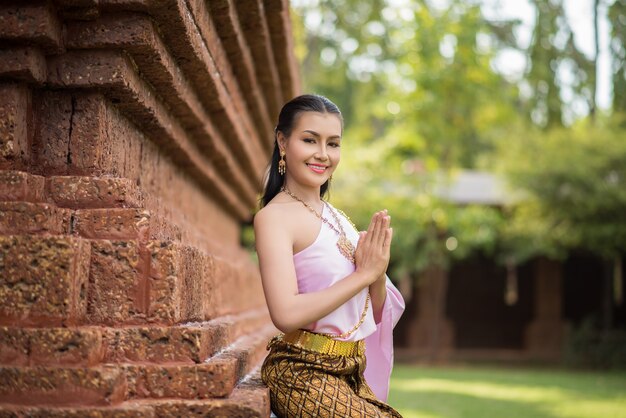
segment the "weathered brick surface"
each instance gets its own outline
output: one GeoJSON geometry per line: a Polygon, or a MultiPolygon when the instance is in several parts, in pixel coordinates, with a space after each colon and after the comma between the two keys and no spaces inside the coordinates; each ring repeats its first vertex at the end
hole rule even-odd
{"type": "Polygon", "coordinates": [[[104,339],[106,343],[106,362],[123,362],[180,363],[194,364],[203,362],[214,350],[215,344],[214,330],[204,327],[176,326],[172,327],[139,327],[107,328],[104,332],[104,339]]]}
{"type": "Polygon", "coordinates": [[[0,202],[0,234],[19,234],[23,233],[40,234],[44,233],[57,234],[66,234],[71,232],[71,221],[72,211],[68,209],[59,208],[53,205],[45,203],[17,202],[0,202]]]}
{"type": "Polygon", "coordinates": [[[261,88],[256,78],[253,60],[250,50],[246,42],[238,21],[234,4],[227,0],[215,0],[207,3],[210,10],[211,17],[221,38],[224,50],[241,87],[242,91],[247,92],[244,96],[252,115],[255,124],[260,133],[262,144],[267,150],[273,143],[273,136],[269,134],[273,131],[272,122],[274,115],[270,115],[267,104],[263,96],[261,88]]]}
{"type": "Polygon", "coordinates": [[[0,327],[0,364],[16,366],[31,366],[51,364],[56,365],[70,365],[91,366],[100,363],[104,357],[104,350],[102,342],[102,331],[98,328],[28,328],[0,327]]]}
{"type": "Polygon", "coordinates": [[[0,50],[0,76],[39,85],[45,81],[46,75],[46,65],[45,58],[41,50],[37,48],[27,47],[22,48],[16,48],[0,50]]]}
{"type": "Polygon", "coordinates": [[[140,251],[136,241],[123,241],[95,240],[91,242],[92,247],[90,265],[87,315],[90,322],[105,324],[123,323],[128,321],[145,319],[145,302],[144,302],[140,268],[140,251]]]}
{"type": "MultiPolygon", "coordinates": [[[[50,197],[55,202],[57,206],[75,208],[103,208],[126,207],[140,207],[142,203],[141,193],[132,180],[124,178],[110,178],[79,176],[54,176],[47,179],[50,197]]],[[[0,171],[0,187],[2,186],[2,175],[0,171]]],[[[3,190],[0,188],[0,196],[3,190]]]]}
{"type": "Polygon", "coordinates": [[[0,402],[15,404],[86,405],[111,405],[120,403],[124,399],[127,389],[126,378],[122,370],[118,367],[77,368],[71,367],[22,367],[0,366],[0,402]]]}
{"type": "Polygon", "coordinates": [[[269,394],[268,389],[259,384],[253,388],[236,388],[229,398],[204,400],[168,400],[154,403],[155,412],[157,417],[196,417],[235,418],[264,418],[269,417],[270,413],[269,394]]]}
{"type": "Polygon", "coordinates": [[[153,406],[130,402],[128,402],[121,405],[104,407],[91,406],[75,407],[49,407],[7,406],[0,406],[0,417],[5,418],[19,418],[23,417],[34,418],[151,418],[156,417],[153,406]]]}
{"type": "Polygon", "coordinates": [[[105,209],[79,209],[74,212],[73,232],[87,238],[99,238],[115,240],[124,239],[138,239],[147,240],[150,221],[150,212],[141,209],[129,208],[109,208],[105,209]]]}
{"type": "Polygon", "coordinates": [[[34,107],[36,115],[34,142],[35,157],[39,170],[48,174],[83,174],[96,172],[104,164],[107,152],[110,147],[110,138],[104,130],[104,107],[99,94],[95,93],[78,94],[74,93],[43,90],[34,96],[34,107]]]}
{"type": "Polygon", "coordinates": [[[126,365],[125,368],[128,381],[128,395],[131,399],[142,398],[165,398],[202,399],[229,396],[236,384],[237,359],[233,358],[221,358],[206,363],[194,365],[126,365]]]}
{"type": "Polygon", "coordinates": [[[273,54],[276,61],[276,66],[281,81],[282,93],[283,98],[286,99],[297,96],[300,89],[297,64],[294,60],[290,59],[290,54],[292,54],[294,49],[294,42],[291,36],[291,23],[289,13],[289,0],[263,0],[268,29],[271,37],[273,54]],[[282,62],[287,65],[281,65],[282,62]]]}
{"type": "Polygon", "coordinates": [[[0,84],[0,128],[0,168],[22,168],[30,158],[30,147],[32,140],[32,128],[31,93],[25,86],[16,84],[0,84]]]}
{"type": "Polygon", "coordinates": [[[280,79],[275,63],[273,51],[271,45],[271,41],[264,10],[263,0],[241,0],[233,3],[236,5],[238,15],[242,30],[248,44],[255,63],[256,75],[260,82],[270,109],[270,115],[278,115],[283,101],[280,79]]]}
{"type": "Polygon", "coordinates": [[[289,72],[295,61],[288,50],[289,30],[284,0],[210,1],[95,0],[13,1],[0,3],[0,120],[0,401],[0,417],[267,416],[269,412],[268,390],[248,377],[264,357],[266,340],[275,332],[266,310],[257,266],[239,244],[240,224],[251,216],[272,142],[272,125],[281,96],[298,85],[289,72]],[[278,8],[277,16],[267,16],[263,6],[278,8]],[[272,48],[281,49],[272,63],[272,48]]]}
{"type": "Polygon", "coordinates": [[[3,302],[0,306],[0,324],[70,324],[82,319],[86,310],[86,286],[89,267],[90,246],[85,240],[68,237],[14,235],[0,237],[0,298],[3,302]]]}
{"type": "Polygon", "coordinates": [[[0,170],[0,201],[40,202],[44,200],[45,177],[34,175],[22,171],[0,170]]]}
{"type": "Polygon", "coordinates": [[[62,32],[61,25],[53,8],[47,2],[12,2],[12,3],[0,5],[0,39],[5,39],[17,43],[22,43],[42,46],[48,53],[57,53],[62,51],[62,32]]]}

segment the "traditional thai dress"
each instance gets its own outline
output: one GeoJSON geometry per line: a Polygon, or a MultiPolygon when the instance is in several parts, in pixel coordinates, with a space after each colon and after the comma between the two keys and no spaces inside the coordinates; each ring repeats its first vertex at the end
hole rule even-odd
{"type": "MultiPolygon", "coordinates": [[[[268,345],[270,352],[264,362],[261,371],[262,379],[269,388],[272,411],[280,417],[400,417],[399,413],[385,403],[388,395],[389,380],[393,363],[393,345],[392,332],[404,309],[404,299],[386,276],[386,298],[379,323],[375,322],[371,302],[366,314],[365,319],[356,331],[344,339],[324,337],[317,333],[328,333],[339,335],[353,328],[359,321],[364,310],[368,293],[367,287],[334,311],[303,329],[285,335],[281,334],[273,338],[268,345]]],[[[315,292],[327,288],[355,271],[355,265],[341,254],[337,248],[338,234],[323,222],[318,235],[313,243],[293,256],[299,293],[315,292]]],[[[337,226],[335,219],[328,211],[334,211],[348,238],[356,249],[358,233],[347,219],[328,203],[323,205],[322,216],[337,226]]]]}

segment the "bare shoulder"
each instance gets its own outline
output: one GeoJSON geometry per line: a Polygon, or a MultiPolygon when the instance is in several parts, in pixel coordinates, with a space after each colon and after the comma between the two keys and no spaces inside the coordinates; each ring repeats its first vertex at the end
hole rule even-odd
{"type": "Polygon", "coordinates": [[[256,213],[253,220],[255,232],[258,234],[264,231],[272,231],[273,234],[284,233],[291,234],[291,226],[295,223],[293,222],[294,214],[294,206],[292,202],[285,202],[278,200],[276,200],[271,202],[256,213]]]}

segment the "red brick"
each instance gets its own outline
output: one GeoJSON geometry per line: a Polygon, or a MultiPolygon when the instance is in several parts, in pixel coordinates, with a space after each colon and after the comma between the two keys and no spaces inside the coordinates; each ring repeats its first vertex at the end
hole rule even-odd
{"type": "Polygon", "coordinates": [[[169,156],[179,167],[183,167],[187,173],[210,193],[214,195],[219,203],[241,219],[247,219],[250,215],[251,204],[246,201],[246,196],[238,195],[224,179],[223,175],[202,153],[183,129],[178,120],[172,117],[171,113],[154,92],[135,72],[132,64],[126,55],[113,51],[73,51],[50,59],[48,63],[48,82],[53,87],[91,88],[98,87],[107,92],[107,96],[118,103],[117,107],[134,122],[142,128],[151,139],[161,147],[161,151],[169,156]]]}
{"type": "Polygon", "coordinates": [[[107,362],[126,362],[179,363],[199,363],[205,360],[215,349],[214,336],[215,331],[206,327],[190,326],[158,327],[154,326],[151,327],[136,327],[110,328],[105,330],[105,339],[107,347],[107,362]]]}
{"type": "Polygon", "coordinates": [[[53,234],[68,234],[71,230],[71,210],[56,207],[47,203],[15,202],[0,202],[0,234],[19,234],[23,233],[40,234],[46,233],[53,234]]]}
{"type": "Polygon", "coordinates": [[[26,162],[30,159],[30,146],[32,142],[33,131],[31,128],[32,124],[31,93],[25,86],[14,84],[0,84],[0,168],[19,168],[24,167],[26,162]]]}
{"type": "Polygon", "coordinates": [[[22,171],[2,170],[0,173],[0,201],[17,201],[40,202],[44,200],[44,196],[45,178],[22,171]]]}
{"type": "Polygon", "coordinates": [[[138,321],[145,320],[145,311],[141,278],[140,273],[140,252],[136,241],[123,241],[91,240],[92,248],[88,295],[88,317],[91,322],[106,324],[122,323],[134,320],[138,321]]]}
{"type": "MultiPolygon", "coordinates": [[[[214,0],[206,3],[210,10],[211,17],[220,36],[221,42],[231,64],[233,72],[242,90],[247,93],[242,96],[247,102],[255,124],[260,133],[261,145],[268,154],[274,142],[273,136],[266,134],[274,131],[267,103],[256,78],[253,59],[240,27],[233,2],[228,0],[214,0]]],[[[220,66],[220,55],[216,59],[220,66]]]]}
{"type": "Polygon", "coordinates": [[[39,418],[151,418],[155,417],[154,408],[150,405],[146,405],[128,402],[117,406],[98,407],[94,406],[70,407],[48,407],[10,406],[0,406],[0,417],[6,418],[10,417],[20,418],[18,417],[39,418]]]}
{"type": "Polygon", "coordinates": [[[111,147],[110,140],[105,129],[105,107],[100,93],[86,93],[82,94],[66,92],[42,90],[35,95],[34,104],[36,119],[34,141],[35,158],[39,169],[47,175],[54,174],[89,174],[100,171],[104,162],[110,157],[107,153],[111,147]]]}
{"type": "Polygon", "coordinates": [[[278,115],[282,104],[283,100],[279,76],[276,66],[272,48],[271,41],[264,10],[262,0],[241,0],[233,3],[236,5],[241,26],[255,63],[256,75],[260,82],[270,109],[270,115],[278,115]]]}
{"type": "Polygon", "coordinates": [[[117,367],[85,368],[50,367],[11,367],[5,366],[0,368],[0,402],[21,405],[112,405],[120,403],[124,399],[127,389],[127,384],[123,371],[117,367]]]}
{"type": "Polygon", "coordinates": [[[202,399],[228,396],[232,391],[236,382],[236,372],[237,360],[233,358],[224,358],[197,365],[125,365],[129,385],[128,393],[130,398],[167,398],[202,399]]]}
{"type": "Polygon", "coordinates": [[[248,177],[252,180],[260,180],[264,170],[266,161],[262,156],[259,145],[260,140],[252,126],[242,98],[237,91],[230,68],[217,68],[213,56],[220,54],[221,44],[205,40],[212,36],[209,30],[205,30],[203,19],[194,16],[194,10],[200,7],[189,9],[189,2],[178,0],[175,6],[153,7],[150,12],[160,24],[160,31],[182,70],[189,78],[198,92],[223,138],[231,139],[226,142],[248,177]],[[229,90],[228,85],[234,88],[229,90]]]}
{"type": "Polygon", "coordinates": [[[25,366],[29,364],[30,339],[25,330],[20,328],[4,327],[0,327],[0,364],[7,364],[15,366],[25,366]]]}
{"type": "Polygon", "coordinates": [[[62,51],[61,41],[62,37],[61,23],[59,22],[53,9],[47,3],[33,4],[23,4],[21,1],[20,4],[5,4],[0,7],[0,38],[18,43],[36,44],[42,46],[48,53],[58,53],[62,51]]]}
{"type": "Polygon", "coordinates": [[[182,250],[181,246],[168,241],[152,241],[147,244],[150,259],[149,298],[149,312],[151,316],[155,316],[172,321],[177,322],[184,319],[183,314],[183,309],[181,302],[182,298],[183,286],[182,250]]]}
{"type": "Polygon", "coordinates": [[[272,325],[266,325],[265,327],[256,330],[252,333],[241,337],[223,351],[208,361],[210,362],[225,359],[235,359],[237,363],[236,376],[237,381],[242,379],[260,364],[267,354],[266,346],[271,337],[277,333],[276,328],[272,325]]]}
{"type": "Polygon", "coordinates": [[[96,328],[26,328],[0,327],[0,364],[9,364],[13,366],[38,365],[75,365],[90,366],[101,362],[104,352],[102,344],[101,332],[96,328]]]}
{"type": "Polygon", "coordinates": [[[162,417],[213,417],[220,418],[224,417],[233,418],[267,418],[270,414],[269,390],[261,384],[256,387],[236,388],[229,397],[220,399],[194,400],[168,400],[158,401],[153,403],[157,416],[162,417]]]}
{"type": "Polygon", "coordinates": [[[79,176],[57,176],[48,179],[48,186],[51,199],[59,206],[63,207],[80,208],[103,208],[126,207],[139,207],[142,203],[140,192],[132,180],[124,178],[106,178],[79,176]]]}
{"type": "Polygon", "coordinates": [[[130,208],[109,208],[105,209],[79,209],[74,212],[73,232],[87,238],[96,238],[117,240],[124,239],[136,239],[145,240],[148,238],[150,218],[150,213],[142,209],[130,208]]]}
{"type": "Polygon", "coordinates": [[[0,75],[4,78],[8,78],[35,84],[42,84],[46,78],[46,64],[44,55],[39,49],[27,47],[25,48],[16,48],[0,50],[0,75]]]}
{"type": "Polygon", "coordinates": [[[3,302],[0,306],[0,324],[37,324],[41,323],[52,324],[71,324],[83,318],[86,307],[85,290],[89,268],[90,246],[86,241],[70,237],[15,235],[13,236],[0,236],[0,298],[3,302]]]}
{"type": "MultiPolygon", "coordinates": [[[[161,96],[168,106],[173,116],[180,120],[198,144],[198,150],[212,160],[220,172],[228,172],[231,187],[236,189],[240,195],[244,196],[249,204],[254,204],[259,178],[266,162],[256,147],[252,153],[256,158],[257,168],[246,175],[243,170],[249,169],[249,159],[231,155],[228,145],[236,141],[225,141],[224,137],[235,138],[248,138],[252,135],[237,135],[232,132],[222,135],[214,128],[214,120],[219,124],[223,118],[212,118],[202,104],[201,99],[194,90],[161,40],[151,19],[142,14],[114,14],[91,22],[77,22],[67,25],[68,43],[72,48],[123,48],[129,52],[137,66],[142,69],[142,76],[158,89],[161,96]]],[[[251,141],[243,141],[247,147],[254,147],[258,142],[258,138],[253,137],[251,141]]],[[[240,117],[237,121],[241,124],[248,120],[240,117]]],[[[229,77],[222,73],[222,80],[229,77]]],[[[245,116],[242,109],[239,114],[245,116]]]]}
{"type": "Polygon", "coordinates": [[[288,98],[297,96],[301,88],[299,81],[298,67],[294,52],[295,51],[291,25],[291,20],[289,14],[289,0],[264,0],[265,12],[268,23],[268,29],[270,33],[275,61],[282,87],[283,98],[288,98]]]}

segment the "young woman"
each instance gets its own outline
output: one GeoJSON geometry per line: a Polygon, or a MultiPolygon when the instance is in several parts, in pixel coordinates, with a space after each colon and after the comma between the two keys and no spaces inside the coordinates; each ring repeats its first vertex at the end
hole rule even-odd
{"type": "Polygon", "coordinates": [[[269,386],[272,410],[280,417],[400,417],[399,413],[385,403],[393,359],[392,330],[404,309],[404,300],[386,275],[392,238],[389,215],[385,209],[374,214],[367,231],[358,232],[344,214],[323,199],[339,162],[343,128],[342,116],[337,106],[325,97],[316,95],[301,95],[283,105],[275,131],[275,147],[260,211],[256,215],[254,221],[256,244],[265,296],[273,324],[284,333],[273,338],[268,345],[270,351],[262,367],[262,380],[269,386]]]}

